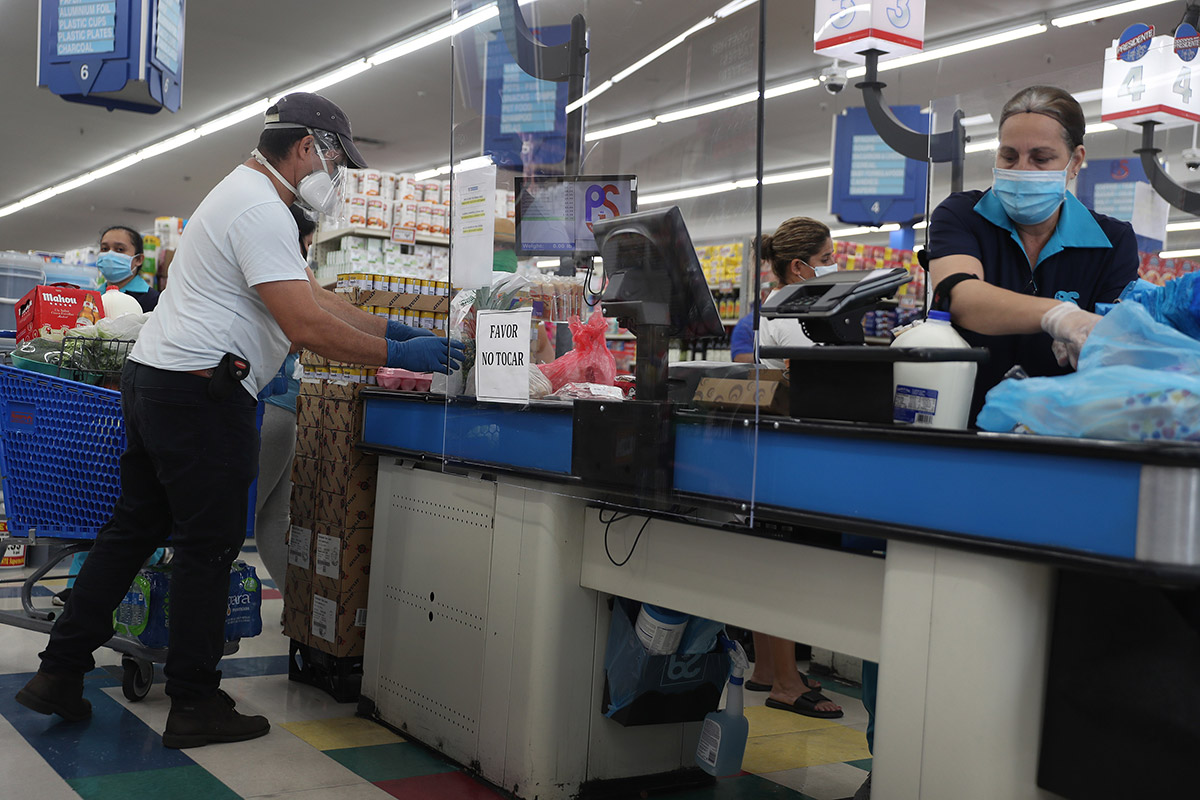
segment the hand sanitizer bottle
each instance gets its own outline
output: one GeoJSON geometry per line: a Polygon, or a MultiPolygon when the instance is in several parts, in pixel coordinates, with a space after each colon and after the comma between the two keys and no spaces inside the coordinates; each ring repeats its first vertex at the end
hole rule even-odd
{"type": "Polygon", "coordinates": [[[726,704],[724,709],[707,714],[704,721],[696,754],[696,763],[709,774],[719,777],[734,775],[740,772],[748,736],[748,722],[743,712],[743,692],[744,672],[750,665],[741,644],[722,637],[722,644],[729,652],[732,663],[732,674],[726,691],[726,704]]]}

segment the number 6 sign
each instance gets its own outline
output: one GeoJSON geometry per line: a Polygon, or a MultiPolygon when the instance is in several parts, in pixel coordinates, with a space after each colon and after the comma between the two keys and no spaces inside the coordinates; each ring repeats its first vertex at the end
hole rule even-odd
{"type": "Polygon", "coordinates": [[[1174,36],[1155,36],[1153,27],[1140,24],[1131,25],[1105,52],[1102,94],[1101,119],[1126,130],[1139,131],[1138,122],[1154,121],[1163,129],[1190,125],[1200,120],[1200,74],[1196,87],[1192,86],[1193,70],[1200,66],[1196,59],[1200,44],[1200,37],[1194,27],[1186,23],[1179,26],[1174,36]]]}
{"type": "Polygon", "coordinates": [[[879,60],[918,52],[923,49],[925,0],[815,0],[814,53],[856,63],[865,63],[865,58],[858,54],[865,50],[876,49],[888,54],[879,60]]]}

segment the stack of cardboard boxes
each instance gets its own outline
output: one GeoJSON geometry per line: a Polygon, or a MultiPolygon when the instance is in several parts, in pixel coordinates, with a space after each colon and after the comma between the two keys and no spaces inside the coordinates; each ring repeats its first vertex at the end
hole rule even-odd
{"type": "Polygon", "coordinates": [[[302,381],[297,404],[297,449],[293,467],[288,569],[284,594],[284,632],[297,643],[338,658],[361,656],[364,648],[377,467],[377,457],[356,451],[355,444],[361,436],[362,404],[358,397],[360,385],[308,379],[302,381]]]}

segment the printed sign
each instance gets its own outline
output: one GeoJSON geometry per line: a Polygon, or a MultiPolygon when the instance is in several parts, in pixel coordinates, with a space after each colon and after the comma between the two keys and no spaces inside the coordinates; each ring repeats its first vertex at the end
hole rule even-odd
{"type": "Polygon", "coordinates": [[[532,308],[523,308],[509,311],[482,310],[478,312],[476,324],[476,361],[474,372],[476,379],[476,394],[479,399],[503,402],[529,402],[530,339],[532,308]]]}
{"type": "Polygon", "coordinates": [[[925,0],[815,0],[814,53],[854,63],[865,63],[863,52],[869,49],[883,51],[880,61],[921,51],[923,47],[925,11],[925,0]]]}
{"type": "Polygon", "coordinates": [[[1123,129],[1141,133],[1139,123],[1153,120],[1163,129],[1193,124],[1200,120],[1200,93],[1192,87],[1192,71],[1197,47],[1200,43],[1195,31],[1181,28],[1181,37],[1153,36],[1153,27],[1144,25],[1132,25],[1105,52],[1102,91],[1101,119],[1123,129]]]}
{"type": "Polygon", "coordinates": [[[491,286],[495,230],[494,203],[497,170],[495,164],[477,168],[454,172],[452,176],[452,218],[451,261],[452,279],[455,286],[472,289],[491,286]]]}
{"type": "MultiPolygon", "coordinates": [[[[844,223],[877,226],[889,222],[908,223],[922,213],[928,172],[924,162],[908,159],[892,150],[875,131],[864,108],[847,108],[835,121],[833,172],[831,179],[831,211],[844,223]]],[[[923,132],[928,131],[929,117],[916,106],[898,106],[891,109],[897,118],[909,128],[923,132]]]]}
{"type": "Polygon", "coordinates": [[[1200,47],[1200,36],[1195,27],[1188,23],[1181,23],[1175,31],[1173,47],[1177,56],[1184,62],[1190,62],[1194,60],[1200,47]]]}

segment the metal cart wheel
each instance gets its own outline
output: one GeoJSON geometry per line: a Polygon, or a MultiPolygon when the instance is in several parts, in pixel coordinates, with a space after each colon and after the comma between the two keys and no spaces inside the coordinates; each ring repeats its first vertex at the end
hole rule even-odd
{"type": "Polygon", "coordinates": [[[153,680],[154,668],[152,662],[127,655],[122,655],[123,676],[122,687],[124,696],[131,702],[137,702],[146,697],[149,692],[153,680]]]}

